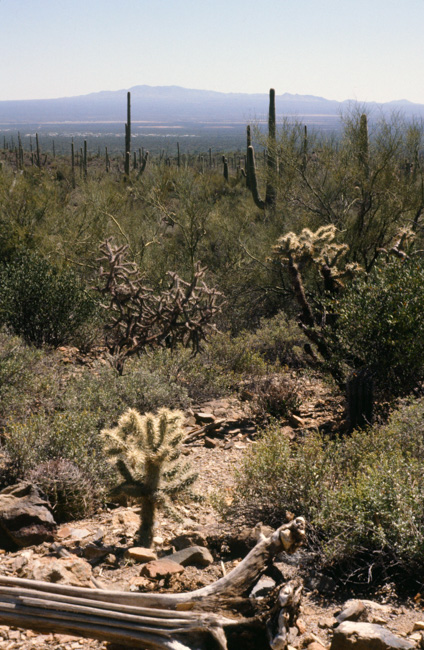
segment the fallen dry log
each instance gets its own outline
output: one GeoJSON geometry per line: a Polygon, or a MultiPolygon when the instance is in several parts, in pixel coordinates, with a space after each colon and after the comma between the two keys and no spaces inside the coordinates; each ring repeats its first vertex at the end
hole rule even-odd
{"type": "MultiPolygon", "coordinates": [[[[268,537],[261,539],[244,560],[228,574],[211,585],[191,592],[176,594],[136,594],[124,592],[81,588],[15,578],[0,575],[0,623],[45,632],[62,632],[95,639],[112,641],[125,646],[158,650],[210,649],[227,650],[227,637],[235,638],[234,631],[252,623],[246,620],[218,613],[207,613],[196,610],[213,605],[215,611],[225,612],[225,605],[238,596],[242,596],[249,590],[270,564],[275,555],[282,551],[292,553],[302,544],[305,534],[305,523],[303,518],[298,518],[282,526],[268,537]]],[[[287,636],[284,631],[293,619],[293,607],[297,608],[300,598],[299,585],[288,584],[280,592],[278,608],[282,611],[273,617],[278,623],[269,622],[268,631],[272,648],[285,648],[287,636]],[[270,631],[277,626],[277,632],[270,631]]]]}

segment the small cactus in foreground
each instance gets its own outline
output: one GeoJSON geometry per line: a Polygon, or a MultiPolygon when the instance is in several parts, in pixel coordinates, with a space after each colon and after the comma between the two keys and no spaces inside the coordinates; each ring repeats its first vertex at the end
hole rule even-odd
{"type": "Polygon", "coordinates": [[[153,530],[157,508],[161,507],[176,518],[177,514],[172,505],[172,500],[180,493],[188,490],[198,476],[191,471],[189,464],[180,460],[181,450],[180,446],[184,436],[182,426],[183,412],[161,408],[156,415],[149,413],[142,415],[135,409],[130,409],[122,415],[114,429],[101,431],[105,441],[105,451],[121,476],[123,480],[112,492],[117,496],[123,494],[132,497],[141,502],[141,526],[138,532],[139,542],[144,546],[151,546],[153,538],[153,530]]]}
{"type": "Polygon", "coordinates": [[[99,505],[101,500],[99,488],[95,486],[87,474],[74,463],[64,457],[43,462],[30,471],[26,478],[32,483],[38,486],[46,496],[52,508],[56,522],[61,523],[92,515],[99,505]]]}

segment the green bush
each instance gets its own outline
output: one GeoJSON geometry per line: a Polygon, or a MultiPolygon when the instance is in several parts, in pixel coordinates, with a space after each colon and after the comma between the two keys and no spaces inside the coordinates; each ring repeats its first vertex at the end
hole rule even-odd
{"type": "Polygon", "coordinates": [[[239,474],[233,507],[242,511],[251,520],[261,520],[276,526],[285,520],[287,511],[306,517],[310,526],[309,541],[319,552],[321,565],[342,571],[358,580],[368,581],[383,576],[423,576],[424,555],[424,398],[404,405],[393,414],[386,426],[370,428],[367,432],[353,432],[352,437],[330,440],[315,431],[292,443],[283,435],[276,423],[265,430],[257,445],[252,447],[239,474]]]}
{"type": "Polygon", "coordinates": [[[0,273],[0,322],[12,328],[15,334],[22,336],[25,340],[39,346],[46,344],[56,347],[72,341],[81,334],[84,325],[95,317],[96,303],[86,290],[83,284],[71,269],[59,269],[36,253],[25,252],[4,266],[0,273]]]}
{"type": "Polygon", "coordinates": [[[63,413],[57,412],[50,416],[43,413],[31,416],[24,422],[15,421],[11,419],[6,422],[3,438],[3,450],[16,479],[26,478],[33,469],[50,460],[63,459],[70,461],[89,477],[94,485],[98,485],[99,489],[109,481],[110,470],[104,456],[99,434],[102,423],[102,419],[99,414],[81,411],[63,413]]]}
{"type": "Polygon", "coordinates": [[[41,410],[52,410],[59,392],[64,368],[57,363],[57,352],[37,349],[27,344],[19,337],[0,331],[0,428],[4,426],[6,419],[12,417],[16,420],[23,420],[36,411],[41,410]]]}
{"type": "Polygon", "coordinates": [[[401,261],[397,259],[379,261],[368,276],[358,279],[335,301],[334,308],[339,315],[337,323],[336,342],[338,354],[355,367],[366,366],[371,370],[378,384],[396,395],[409,393],[424,377],[424,264],[420,259],[414,258],[409,260],[401,261]]]}
{"type": "Polygon", "coordinates": [[[95,415],[101,420],[102,426],[107,422],[117,422],[118,418],[123,411],[129,408],[135,408],[142,413],[160,408],[166,405],[172,408],[186,408],[190,402],[186,388],[177,382],[168,371],[167,366],[163,367],[161,361],[163,355],[145,356],[139,359],[132,359],[127,362],[125,375],[119,376],[114,368],[108,365],[100,366],[94,370],[87,370],[79,375],[70,377],[67,382],[66,389],[57,400],[57,407],[70,414],[85,411],[95,415]]]}

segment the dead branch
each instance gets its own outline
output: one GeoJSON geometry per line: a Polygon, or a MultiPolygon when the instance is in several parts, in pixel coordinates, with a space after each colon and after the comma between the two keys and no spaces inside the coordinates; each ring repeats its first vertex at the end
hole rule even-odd
{"type": "MultiPolygon", "coordinates": [[[[0,623],[47,632],[62,632],[95,639],[112,641],[135,648],[150,648],[154,650],[174,650],[215,648],[219,650],[227,650],[226,631],[246,624],[246,619],[241,620],[218,614],[195,611],[196,607],[210,606],[216,601],[221,608],[235,596],[243,596],[265,570],[275,555],[284,550],[291,554],[302,544],[305,534],[305,520],[300,517],[278,528],[270,537],[261,539],[243,561],[228,574],[213,584],[191,592],[178,594],[135,594],[123,592],[81,588],[15,578],[0,575],[0,623]]],[[[288,585],[280,592],[277,625],[271,620],[269,627],[272,648],[286,648],[287,625],[292,624],[293,614],[300,600],[299,586],[288,585]]]]}

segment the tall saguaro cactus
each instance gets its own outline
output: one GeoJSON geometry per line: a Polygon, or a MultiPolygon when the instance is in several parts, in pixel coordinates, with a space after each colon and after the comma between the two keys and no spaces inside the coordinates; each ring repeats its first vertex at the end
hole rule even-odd
{"type": "Polygon", "coordinates": [[[131,141],[131,94],[128,90],[127,95],[127,121],[125,127],[125,173],[128,177],[130,173],[130,163],[131,141]]]}
{"type": "Polygon", "coordinates": [[[276,125],[275,90],[270,88],[269,99],[268,132],[266,164],[266,189],[265,200],[260,197],[258,189],[254,151],[250,138],[250,128],[248,128],[247,135],[247,166],[246,177],[247,185],[251,191],[254,202],[260,209],[271,208],[275,207],[277,196],[276,180],[278,163],[277,162],[276,125]]]}

